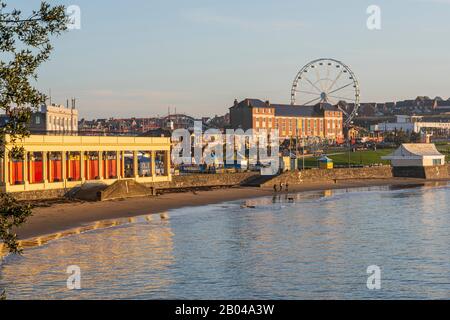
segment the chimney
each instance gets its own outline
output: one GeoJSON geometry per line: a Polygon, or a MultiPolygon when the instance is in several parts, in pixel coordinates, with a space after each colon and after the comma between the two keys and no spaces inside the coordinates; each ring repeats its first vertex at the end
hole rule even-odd
{"type": "Polygon", "coordinates": [[[238,101],[236,98],[234,101],[234,106],[237,106],[238,105],[238,101]]]}

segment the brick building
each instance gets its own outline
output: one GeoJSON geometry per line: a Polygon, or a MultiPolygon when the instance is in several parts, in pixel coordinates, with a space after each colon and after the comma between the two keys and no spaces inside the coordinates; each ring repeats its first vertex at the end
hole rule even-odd
{"type": "Polygon", "coordinates": [[[277,129],[282,140],[293,137],[305,138],[312,137],[317,137],[335,141],[343,138],[343,113],[338,108],[327,103],[322,103],[312,106],[304,106],[277,104],[272,104],[268,101],[264,102],[257,99],[246,99],[240,102],[236,100],[234,104],[230,109],[230,124],[233,129],[241,128],[244,130],[252,129],[256,131],[263,129],[268,130],[277,129]]]}

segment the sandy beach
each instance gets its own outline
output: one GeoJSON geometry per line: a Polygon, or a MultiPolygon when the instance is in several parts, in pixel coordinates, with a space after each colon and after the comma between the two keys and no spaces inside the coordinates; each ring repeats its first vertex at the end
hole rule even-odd
{"type": "MultiPolygon", "coordinates": [[[[168,193],[156,197],[134,198],[101,202],[82,202],[54,203],[47,207],[38,207],[33,210],[33,216],[29,218],[27,222],[16,231],[20,239],[28,239],[40,236],[52,234],[71,229],[85,226],[99,221],[112,219],[125,218],[159,213],[174,209],[191,206],[198,206],[229,201],[274,195],[274,191],[270,188],[244,187],[231,187],[233,188],[216,189],[205,191],[201,191],[177,193],[168,193]]],[[[438,183],[434,181],[419,179],[397,179],[351,180],[327,183],[311,183],[293,186],[289,186],[289,193],[310,191],[387,185],[410,186],[427,183],[438,183]]]]}

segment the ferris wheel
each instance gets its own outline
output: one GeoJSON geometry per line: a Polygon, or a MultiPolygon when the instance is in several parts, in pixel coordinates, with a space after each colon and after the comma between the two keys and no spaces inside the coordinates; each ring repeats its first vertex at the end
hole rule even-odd
{"type": "Polygon", "coordinates": [[[291,91],[291,104],[296,105],[305,106],[320,103],[329,103],[338,107],[344,113],[344,123],[347,127],[357,115],[360,104],[360,90],[358,81],[355,75],[349,67],[340,61],[328,58],[313,60],[307,64],[299,71],[294,80],[291,91]]]}

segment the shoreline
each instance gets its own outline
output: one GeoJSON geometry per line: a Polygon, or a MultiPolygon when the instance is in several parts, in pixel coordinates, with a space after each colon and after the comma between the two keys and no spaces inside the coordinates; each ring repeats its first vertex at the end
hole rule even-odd
{"type": "Polygon", "coordinates": [[[388,186],[411,187],[429,184],[437,184],[448,183],[448,180],[431,180],[408,178],[390,178],[388,179],[366,179],[341,181],[337,183],[332,182],[310,183],[289,186],[289,190],[275,193],[272,188],[244,187],[240,186],[202,191],[174,193],[168,193],[155,197],[133,198],[100,202],[72,202],[56,203],[46,207],[38,207],[33,210],[33,216],[29,218],[27,222],[15,231],[22,242],[33,242],[33,238],[59,238],[67,233],[74,234],[92,230],[89,226],[95,224],[96,228],[103,225],[107,227],[115,225],[121,219],[128,219],[137,217],[162,213],[171,210],[187,207],[198,206],[269,196],[280,194],[364,187],[379,186],[388,186]]]}

